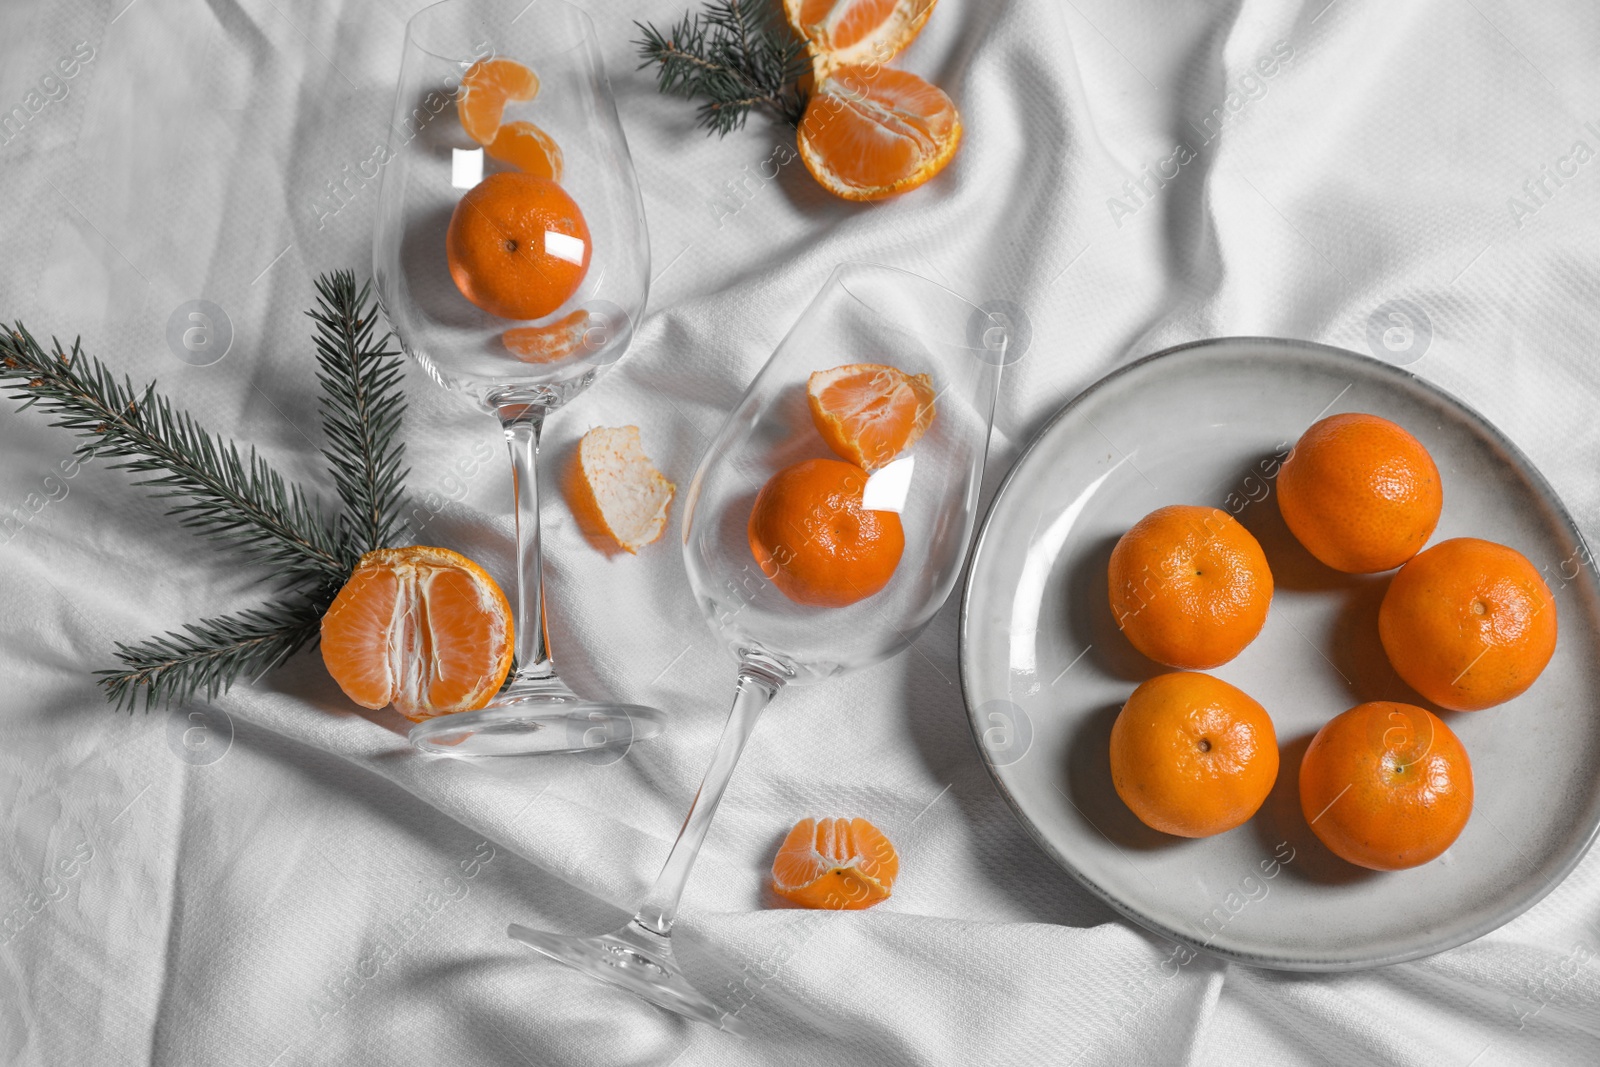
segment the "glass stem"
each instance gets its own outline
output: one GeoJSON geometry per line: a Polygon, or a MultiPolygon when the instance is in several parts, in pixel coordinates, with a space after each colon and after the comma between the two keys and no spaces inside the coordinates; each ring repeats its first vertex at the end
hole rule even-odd
{"type": "Polygon", "coordinates": [[[634,921],[650,933],[667,937],[676,919],[679,902],[699,851],[738,760],[760,714],[783,683],[782,674],[746,660],[741,666],[733,705],[713,757],[670,854],[634,921]]]}
{"type": "Polygon", "coordinates": [[[556,672],[549,653],[542,592],[542,564],[537,466],[539,438],[548,409],[532,403],[502,406],[498,412],[508,446],[513,474],[514,514],[516,537],[516,590],[513,602],[514,624],[514,670],[506,688],[553,679],[556,672]]]}

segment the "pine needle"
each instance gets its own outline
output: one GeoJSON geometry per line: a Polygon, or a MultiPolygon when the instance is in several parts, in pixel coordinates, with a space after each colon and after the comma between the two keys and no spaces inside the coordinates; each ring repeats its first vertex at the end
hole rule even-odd
{"type": "Polygon", "coordinates": [[[664,33],[652,24],[635,22],[643,37],[634,42],[642,61],[639,68],[658,66],[658,91],[685,98],[706,97],[697,110],[697,124],[720,136],[744,126],[751,112],[762,108],[792,126],[799,126],[808,99],[797,83],[811,71],[805,43],[795,37],[774,10],[775,0],[714,0],[697,13],[687,14],[664,33]]]}

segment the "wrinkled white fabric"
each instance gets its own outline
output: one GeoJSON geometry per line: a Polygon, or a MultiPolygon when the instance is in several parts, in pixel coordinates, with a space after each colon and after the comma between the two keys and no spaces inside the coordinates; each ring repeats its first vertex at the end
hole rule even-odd
{"type": "MultiPolygon", "coordinates": [[[[89,672],[110,665],[114,644],[257,601],[256,577],[181,531],[104,461],[64,466],[74,441],[33,414],[0,414],[0,679],[0,1061],[22,1064],[1254,1064],[1594,1064],[1600,1058],[1600,858],[1592,856],[1533,910],[1479,941],[1416,963],[1332,977],[1267,973],[1202,957],[1176,967],[1170,945],[1121,920],[1053,865],[1020,830],[983,771],[958,693],[954,603],[905,654],[851,679],[782,694],[754,735],[687,890],[679,935],[690,976],[754,1029],[749,1041],[683,1022],[538,958],[503,935],[508,921],[578,933],[616,927],[658,870],[702,773],[731,697],[732,666],[692,602],[675,536],[633,557],[603,557],[584,541],[559,495],[544,501],[550,621],[560,669],[579,692],[661,706],[671,731],[618,762],[425,762],[407,754],[393,713],[356,713],[310,654],[204,708],[129,716],[108,710],[89,672]],[[892,900],[863,914],[774,909],[763,878],[781,834],[803,814],[864,815],[888,832],[903,858],[892,900]]],[[[654,266],[649,312],[625,361],[548,424],[544,467],[553,472],[588,426],[639,424],[648,453],[679,486],[761,362],[839,261],[886,261],[1022,310],[1032,346],[1005,378],[987,492],[1055,409],[1113,366],[1179,341],[1237,333],[1305,337],[1368,352],[1369,340],[1485,413],[1541,467],[1590,535],[1600,520],[1595,332],[1600,323],[1600,9],[1583,0],[1517,5],[1504,0],[1212,0],[944,0],[901,63],[943,86],[960,105],[967,139],[946,173],[913,195],[867,207],[832,199],[794,162],[763,178],[792,135],[762,119],[722,141],[692,130],[692,109],[634,70],[632,19],[675,20],[688,0],[591,2],[645,198],[654,266]],[[1395,299],[1421,310],[1427,330],[1378,316],[1395,299]]],[[[0,12],[0,109],[26,114],[0,131],[0,314],[87,347],[332,498],[321,462],[308,320],[317,271],[370,268],[375,188],[333,210],[326,193],[384,140],[410,0],[7,0],[0,12]],[[227,358],[203,368],[174,359],[164,338],[169,314],[197,297],[224,308],[235,332],[227,358]]],[[[509,580],[508,468],[493,425],[411,371],[406,436],[420,540],[458,548],[509,580]]]]}

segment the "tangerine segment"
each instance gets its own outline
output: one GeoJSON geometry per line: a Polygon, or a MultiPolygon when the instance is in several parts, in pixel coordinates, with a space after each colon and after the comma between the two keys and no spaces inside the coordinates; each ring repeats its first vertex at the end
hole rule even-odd
{"type": "Polygon", "coordinates": [[[1272,719],[1258,702],[1235,687],[1203,673],[1179,672],[1160,675],[1141,684],[1130,696],[1112,726],[1110,760],[1114,789],[1141,821],[1157,831],[1184,837],[1206,837],[1233,829],[1251,818],[1270,794],[1279,770],[1279,753],[1272,719]]]}
{"type": "Polygon", "coordinates": [[[499,687],[512,663],[513,622],[509,604],[494,580],[472,560],[447,549],[424,546],[376,550],[365,554],[321,620],[321,651],[326,668],[345,694],[358,705],[376,710],[390,704],[412,721],[485,706],[499,687]]]}
{"type": "Polygon", "coordinates": [[[1311,554],[1328,566],[1349,573],[1374,573],[1398,567],[1417,553],[1432,535],[1443,508],[1440,474],[1429,452],[1414,436],[1393,422],[1369,414],[1343,413],[1317,421],[1301,437],[1279,471],[1278,481],[1280,510],[1289,529],[1311,554]]]}
{"type": "Polygon", "coordinates": [[[894,512],[868,510],[862,505],[868,473],[859,466],[837,460],[811,459],[786,467],[772,476],[757,495],[746,530],[751,550],[763,574],[789,599],[807,606],[842,607],[876,594],[889,583],[904,550],[904,535],[899,516],[894,512]]]}
{"type": "Polygon", "coordinates": [[[1475,538],[1455,538],[1438,543],[1406,563],[1394,577],[1379,610],[1379,635],[1389,659],[1400,677],[1434,704],[1456,711],[1479,710],[1510,700],[1528,689],[1552,659],[1558,636],[1557,609],[1552,593],[1530,561],[1510,547],[1475,538]]]}
{"type": "Polygon", "coordinates": [[[797,136],[798,150],[807,168],[822,186],[841,198],[860,201],[881,199],[918,187],[942,170],[954,155],[962,135],[960,116],[951,99],[941,90],[911,73],[885,67],[871,68],[846,65],[818,83],[803,116],[797,136]]]}
{"type": "Polygon", "coordinates": [[[570,357],[583,347],[590,321],[590,311],[580,308],[545,326],[511,328],[502,333],[502,342],[507,349],[525,362],[536,363],[552,363],[570,357]]]}
{"type": "Polygon", "coordinates": [[[500,126],[497,133],[485,149],[488,155],[515,167],[522,172],[559,182],[562,176],[564,158],[560,148],[550,135],[531,122],[517,121],[500,126]]]}
{"type": "Polygon", "coordinates": [[[553,313],[577,291],[587,273],[591,254],[590,234],[582,213],[569,195],[556,182],[517,171],[491,174],[465,194],[454,208],[445,239],[450,275],[465,298],[491,314],[508,319],[537,319],[553,313]]]}
{"type": "Polygon", "coordinates": [[[889,839],[866,819],[824,818],[820,820],[808,817],[800,820],[785,838],[772,866],[773,888],[781,897],[808,908],[852,910],[865,909],[888,898],[899,867],[898,855],[889,839]]]}
{"type": "Polygon", "coordinates": [[[861,363],[811,373],[808,379],[808,399],[813,423],[833,452],[871,472],[884,466],[919,439],[933,421],[935,394],[928,374],[909,375],[892,366],[861,363]]]}
{"type": "Polygon", "coordinates": [[[1361,704],[1331,719],[1313,738],[1303,758],[1298,781],[1302,810],[1315,835],[1333,852],[1349,862],[1375,870],[1386,871],[1414,867],[1437,858],[1458,838],[1472,812],[1473,786],[1470,761],[1459,739],[1437,716],[1415,705],[1381,701],[1361,704]]]}
{"type": "Polygon", "coordinates": [[[1236,520],[1218,508],[1177,505],[1159,509],[1144,517],[1121,537],[1112,551],[1108,568],[1109,604],[1120,628],[1139,652],[1164,665],[1186,669],[1209,669],[1233,659],[1257,636],[1265,623],[1275,584],[1260,543],[1236,520]]]}
{"type": "Polygon", "coordinates": [[[533,99],[539,91],[539,80],[531,69],[517,61],[502,57],[490,57],[474,63],[465,74],[457,94],[458,117],[464,130],[475,142],[487,146],[494,142],[500,129],[504,107],[508,101],[525,101],[533,99]]]}
{"type": "Polygon", "coordinates": [[[792,28],[806,40],[822,71],[846,64],[885,63],[914,40],[933,8],[936,0],[784,0],[785,13],[792,28]]]}
{"type": "Polygon", "coordinates": [[[577,456],[579,477],[573,507],[592,528],[596,526],[630,554],[658,540],[664,531],[676,486],[653,467],[643,450],[638,426],[616,428],[594,427],[581,438],[577,456]]]}

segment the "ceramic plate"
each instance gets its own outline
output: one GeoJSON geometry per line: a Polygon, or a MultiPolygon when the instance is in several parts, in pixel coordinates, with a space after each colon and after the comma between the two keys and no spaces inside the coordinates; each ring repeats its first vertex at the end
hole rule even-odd
{"type": "Polygon", "coordinates": [[[1546,481],[1521,452],[1475,412],[1405,370],[1363,356],[1305,342],[1227,338],[1172,349],[1120,368],[1074,399],[1047,426],[1011,471],[992,506],[976,547],[964,595],[959,662],[975,738],[998,787],[1035,838],[1067,871],[1124,915],[1155,932],[1217,955],[1260,966],[1302,970],[1347,970],[1416,958],[1477,938],[1529,908],[1575,867],[1600,825],[1600,588],[1575,525],[1546,481]],[[1509,703],[1476,713],[1441,713],[1469,750],[1477,800],[1465,832],[1441,858],[1410,871],[1374,873],[1344,863],[1315,840],[1298,806],[1299,759],[1313,734],[1332,716],[1366,699],[1395,699],[1429,706],[1394,674],[1377,639],[1376,615],[1389,575],[1347,577],[1312,560],[1283,526],[1273,491],[1278,461],[1316,418],[1345,411],[1373,412],[1407,427],[1430,451],[1442,472],[1445,508],[1434,539],[1471,535],[1511,545],[1533,561],[1555,593],[1561,631],[1554,659],[1530,691],[1509,703]],[[1211,672],[1254,696],[1271,713],[1283,753],[1277,786],[1257,816],[1234,831],[1198,841],[1172,838],[1144,827],[1117,798],[1109,778],[1108,735],[1121,705],[1138,682],[1164,670],[1138,654],[1118,630],[1107,605],[1107,561],[1116,539],[1145,513],[1175,503],[1215,505],[1233,513],[1264,545],[1277,587],[1265,630],[1237,659],[1211,672]]]}

